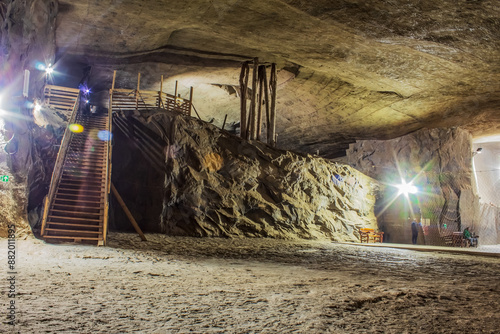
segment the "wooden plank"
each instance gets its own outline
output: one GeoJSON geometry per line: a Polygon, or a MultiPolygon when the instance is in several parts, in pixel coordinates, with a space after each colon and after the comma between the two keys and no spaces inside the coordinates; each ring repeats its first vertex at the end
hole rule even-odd
{"type": "Polygon", "coordinates": [[[252,86],[251,107],[250,106],[251,112],[250,110],[251,116],[251,124],[250,128],[251,128],[250,138],[251,140],[255,140],[257,136],[257,116],[258,116],[256,111],[257,97],[258,72],[258,67],[259,61],[257,57],[255,57],[253,63],[253,69],[252,86]]]}
{"type": "Polygon", "coordinates": [[[257,119],[256,140],[260,140],[262,127],[262,111],[263,89],[263,80],[264,74],[263,76],[262,72],[265,71],[265,67],[266,66],[262,65],[258,67],[258,82],[259,90],[257,102],[258,104],[257,119]]]}
{"type": "Polygon", "coordinates": [[[65,91],[70,92],[74,92],[79,93],[79,89],[77,88],[72,88],[60,86],[52,85],[45,85],[45,87],[46,89],[55,90],[65,91]]]}
{"type": "Polygon", "coordinates": [[[77,96],[78,98],[78,93],[72,94],[74,93],[56,92],[45,92],[44,95],[45,98],[55,99],[66,100],[76,100],[77,96]]]}
{"type": "Polygon", "coordinates": [[[102,239],[100,238],[85,237],[77,238],[73,236],[55,236],[51,235],[53,236],[45,236],[44,239],[47,240],[54,240],[61,241],[57,239],[76,240],[86,240],[99,241],[102,239]]]}
{"type": "Polygon", "coordinates": [[[71,211],[55,209],[52,209],[51,212],[59,212],[63,213],[76,214],[80,215],[82,214],[95,216],[99,216],[102,214],[100,213],[94,213],[78,211],[71,211]]]}
{"type": "Polygon", "coordinates": [[[49,200],[48,196],[45,196],[44,199],[44,209],[42,218],[42,222],[41,235],[43,236],[45,232],[45,230],[46,222],[49,210],[49,200]]]}
{"type": "Polygon", "coordinates": [[[163,75],[161,75],[160,88],[158,94],[158,108],[160,108],[163,104],[162,96],[163,84],[163,75]]]}
{"type": "Polygon", "coordinates": [[[114,90],[116,78],[116,72],[118,71],[114,70],[113,72],[112,83],[111,90],[114,90]]]}
{"type": "MultiPolygon", "coordinates": [[[[48,228],[45,230],[50,231],[62,233],[75,233],[92,234],[102,234],[102,232],[98,231],[79,230],[58,229],[56,229],[52,228],[48,228]]],[[[58,236],[52,235],[52,237],[60,237],[58,236]]],[[[83,236],[82,238],[84,238],[83,236]]]]}
{"type": "Polygon", "coordinates": [[[269,126],[271,141],[270,143],[272,147],[276,146],[276,105],[277,83],[277,74],[276,65],[274,62],[271,67],[270,83],[271,95],[270,118],[270,126],[269,126]]]}
{"type": "Polygon", "coordinates": [[[240,79],[240,137],[245,138],[245,134],[247,130],[247,92],[249,69],[248,62],[244,62],[241,66],[240,79]]]}
{"type": "Polygon", "coordinates": [[[139,235],[142,241],[147,241],[147,240],[142,231],[138,225],[130,211],[128,209],[126,205],[123,200],[114,186],[115,185],[111,183],[111,189],[113,193],[117,200],[129,219],[134,228],[139,235]]]}
{"type": "Polygon", "coordinates": [[[51,225],[63,226],[74,227],[78,227],[91,228],[95,228],[99,229],[101,228],[100,224],[96,225],[79,224],[73,223],[52,222],[50,222],[48,223],[51,225]]]}
{"type": "Polygon", "coordinates": [[[267,143],[270,144],[270,116],[270,107],[269,94],[269,90],[267,78],[267,72],[265,68],[263,72],[264,93],[265,106],[266,116],[266,127],[267,139],[267,143]]]}
{"type": "Polygon", "coordinates": [[[191,116],[192,103],[193,97],[193,88],[191,85],[190,90],[189,103],[189,107],[187,108],[188,110],[188,115],[191,116]]]}
{"type": "Polygon", "coordinates": [[[96,222],[101,222],[101,220],[97,219],[93,219],[78,217],[73,217],[59,216],[49,215],[49,218],[61,219],[70,220],[74,220],[96,222]]]}
{"type": "Polygon", "coordinates": [[[223,123],[221,130],[222,129],[223,131],[226,123],[227,118],[227,114],[226,113],[223,123]]]}

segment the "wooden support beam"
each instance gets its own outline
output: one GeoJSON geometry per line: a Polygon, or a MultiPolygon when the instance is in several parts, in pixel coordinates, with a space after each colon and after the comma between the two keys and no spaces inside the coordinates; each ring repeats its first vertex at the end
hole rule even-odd
{"type": "Polygon", "coordinates": [[[264,68],[263,73],[264,93],[265,104],[266,114],[266,126],[267,142],[269,145],[271,141],[270,138],[270,110],[269,91],[269,87],[267,79],[267,73],[266,68],[264,68]]]}
{"type": "Polygon", "coordinates": [[[262,110],[263,94],[263,90],[264,86],[263,81],[264,76],[263,72],[265,72],[265,65],[261,65],[258,69],[258,84],[259,88],[258,99],[257,98],[258,103],[257,118],[256,136],[256,140],[260,140],[261,138],[262,126],[262,110]]]}
{"type": "Polygon", "coordinates": [[[192,107],[196,114],[199,119],[202,120],[196,109],[194,105],[192,103],[192,107]]]}
{"type": "Polygon", "coordinates": [[[162,98],[163,82],[163,75],[161,75],[160,87],[159,92],[158,104],[158,108],[161,108],[161,106],[163,103],[162,98]]]}
{"type": "Polygon", "coordinates": [[[223,131],[226,123],[227,118],[227,114],[226,114],[223,122],[222,129],[223,131]]]}
{"type": "Polygon", "coordinates": [[[192,105],[193,95],[193,88],[191,85],[190,90],[189,105],[189,116],[191,116],[192,105]]]}
{"type": "Polygon", "coordinates": [[[115,86],[116,76],[116,72],[118,71],[114,70],[113,74],[112,83],[111,90],[114,90],[115,86]]]}
{"type": "Polygon", "coordinates": [[[138,75],[138,79],[137,88],[135,93],[136,105],[136,111],[138,111],[139,92],[140,88],[140,77],[141,75],[139,71],[138,75]]]}
{"type": "Polygon", "coordinates": [[[257,99],[256,101],[257,95],[258,70],[258,65],[259,61],[257,57],[256,57],[253,62],[253,66],[252,89],[251,104],[250,108],[251,120],[250,127],[251,129],[250,134],[250,138],[251,140],[255,140],[257,136],[257,118],[256,107],[257,99]]]}
{"type": "Polygon", "coordinates": [[[111,183],[111,189],[113,193],[117,200],[129,219],[137,233],[138,233],[142,241],[147,241],[146,237],[145,236],[135,220],[131,213],[128,209],[122,198],[117,191],[113,183],[111,183]]]}
{"type": "Polygon", "coordinates": [[[274,62],[271,67],[270,82],[271,97],[270,116],[270,126],[269,128],[271,140],[270,144],[275,147],[276,143],[276,103],[277,81],[277,72],[276,65],[274,62]]]}
{"type": "Polygon", "coordinates": [[[244,62],[242,65],[239,81],[240,87],[240,104],[241,108],[240,113],[240,137],[245,138],[247,131],[247,108],[246,104],[247,100],[247,96],[249,75],[249,66],[248,62],[244,62]]]}

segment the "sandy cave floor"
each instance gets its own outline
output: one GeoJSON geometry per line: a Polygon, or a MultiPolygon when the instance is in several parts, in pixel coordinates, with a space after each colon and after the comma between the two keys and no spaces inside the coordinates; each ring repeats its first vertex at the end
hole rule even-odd
{"type": "MultiPolygon", "coordinates": [[[[498,258],[367,247],[319,242],[260,239],[215,239],[177,238],[154,234],[147,235],[149,242],[141,242],[136,234],[110,233],[107,247],[75,245],[53,245],[31,239],[18,241],[17,278],[17,324],[14,333],[323,333],[500,333],[500,262],[498,258]]],[[[2,312],[1,332],[13,330],[5,322],[7,299],[5,279],[1,286],[2,312]]],[[[6,268],[5,251],[0,253],[0,263],[6,268]]],[[[0,248],[7,250],[7,239],[1,239],[0,248]]]]}

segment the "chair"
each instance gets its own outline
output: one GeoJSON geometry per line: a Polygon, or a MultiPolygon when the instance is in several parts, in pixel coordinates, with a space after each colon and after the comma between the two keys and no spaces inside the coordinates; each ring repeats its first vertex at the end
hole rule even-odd
{"type": "Polygon", "coordinates": [[[360,237],[360,243],[364,243],[362,242],[369,243],[370,241],[370,235],[371,237],[373,232],[374,234],[374,229],[368,228],[361,228],[359,229],[360,237]]]}
{"type": "Polygon", "coordinates": [[[377,242],[381,243],[383,242],[383,238],[384,232],[372,232],[372,236],[373,242],[377,242]]]}

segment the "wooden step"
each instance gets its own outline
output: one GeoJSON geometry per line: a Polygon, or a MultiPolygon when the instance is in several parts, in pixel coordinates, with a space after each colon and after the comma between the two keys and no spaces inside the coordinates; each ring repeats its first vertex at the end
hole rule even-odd
{"type": "Polygon", "coordinates": [[[97,201],[104,197],[102,193],[98,193],[92,194],[84,193],[66,192],[66,190],[62,191],[57,191],[56,194],[57,197],[62,199],[63,198],[71,199],[73,198],[80,199],[84,199],[90,201],[94,200],[97,201]]]}
{"type": "Polygon", "coordinates": [[[56,196],[58,199],[65,200],[69,200],[73,199],[76,201],[80,200],[81,201],[86,201],[90,202],[94,201],[95,202],[99,201],[100,202],[104,198],[103,194],[92,195],[84,194],[73,194],[61,192],[56,192],[56,196]]]}
{"type": "MultiPolygon", "coordinates": [[[[88,162],[103,163],[107,160],[107,157],[105,156],[101,158],[99,157],[88,156],[90,157],[85,157],[85,159],[84,160],[88,162]]],[[[67,156],[67,158],[70,162],[71,161],[79,159],[76,155],[70,155],[72,156],[67,156]]]]}
{"type": "MultiPolygon", "coordinates": [[[[99,211],[104,209],[104,206],[98,205],[99,206],[81,205],[67,204],[53,203],[52,206],[53,208],[56,207],[70,208],[75,210],[77,209],[88,210],[99,211]]],[[[100,203],[95,203],[98,204],[100,203]]]]}
{"type": "Polygon", "coordinates": [[[91,200],[73,199],[68,199],[62,198],[56,194],[56,196],[55,201],[62,202],[67,202],[86,203],[90,203],[101,206],[104,208],[104,202],[101,200],[100,199],[96,200],[91,200]]]}
{"type": "Polygon", "coordinates": [[[93,151],[89,149],[84,149],[76,147],[70,147],[68,151],[75,154],[89,156],[87,157],[100,158],[105,158],[107,154],[107,152],[105,151],[99,151],[95,150],[93,151]]]}
{"type": "Polygon", "coordinates": [[[91,219],[78,217],[74,217],[60,216],[49,215],[48,218],[56,219],[73,220],[83,221],[96,222],[101,222],[101,220],[99,219],[91,219]]]}
{"type": "MultiPolygon", "coordinates": [[[[76,233],[93,234],[102,234],[102,232],[101,231],[97,231],[79,230],[74,230],[62,229],[46,228],[45,231],[48,232],[52,232],[50,231],[61,233],[76,233]]],[[[54,236],[56,235],[51,235],[54,236]]]]}
{"type": "Polygon", "coordinates": [[[106,170],[105,166],[99,165],[94,165],[96,166],[88,165],[84,165],[72,164],[68,163],[68,164],[63,165],[63,169],[66,170],[75,170],[83,172],[90,172],[95,174],[99,174],[105,172],[106,170]]]}
{"type": "Polygon", "coordinates": [[[104,192],[100,189],[95,190],[87,189],[82,189],[64,188],[60,187],[58,188],[62,191],[58,191],[57,193],[63,195],[70,194],[74,193],[80,195],[95,196],[93,195],[98,196],[104,192]]]}
{"type": "Polygon", "coordinates": [[[96,169],[83,168],[79,168],[75,166],[64,166],[63,168],[63,172],[70,172],[83,174],[88,175],[93,175],[100,176],[105,174],[105,169],[98,170],[96,169]]]}
{"type": "Polygon", "coordinates": [[[62,226],[74,227],[89,228],[100,229],[103,227],[100,225],[93,225],[79,224],[67,223],[51,222],[47,222],[47,224],[51,225],[62,226]]]}
{"type": "Polygon", "coordinates": [[[89,189],[101,191],[101,192],[105,190],[105,187],[101,184],[79,183],[81,184],[71,184],[66,182],[62,182],[58,185],[66,189],[72,189],[70,188],[83,190],[85,189],[89,189]]]}
{"type": "Polygon", "coordinates": [[[107,145],[107,143],[105,142],[97,144],[90,144],[86,142],[72,142],[69,147],[72,148],[85,149],[90,150],[94,149],[95,150],[105,150],[107,145]]]}
{"type": "Polygon", "coordinates": [[[60,183],[58,184],[63,185],[75,185],[73,186],[87,185],[95,187],[99,186],[103,188],[106,186],[103,184],[105,183],[90,179],[79,179],[77,180],[65,178],[61,178],[60,183]]]}
{"type": "MultiPolygon", "coordinates": [[[[77,175],[68,171],[69,172],[62,171],[63,173],[61,180],[62,179],[68,180],[73,179],[80,179],[84,180],[88,177],[84,175],[77,175]]],[[[93,181],[96,181],[101,180],[104,184],[105,180],[105,176],[100,177],[92,178],[93,181]]]]}
{"type": "Polygon", "coordinates": [[[81,212],[83,211],[71,211],[55,209],[51,209],[51,212],[70,213],[68,214],[83,215],[100,216],[102,215],[100,214],[102,213],[81,212]]]}
{"type": "Polygon", "coordinates": [[[84,240],[101,241],[102,241],[102,236],[101,238],[97,237],[84,237],[66,236],[55,236],[47,235],[43,237],[45,238],[44,239],[56,240],[60,239],[73,240],[76,242],[76,240],[80,240],[78,241],[84,240]]]}
{"type": "Polygon", "coordinates": [[[86,207],[70,205],[60,204],[53,203],[51,209],[51,210],[59,212],[73,212],[76,214],[85,214],[87,213],[95,215],[95,214],[102,215],[103,213],[103,207],[90,207],[88,206],[86,207]]]}

